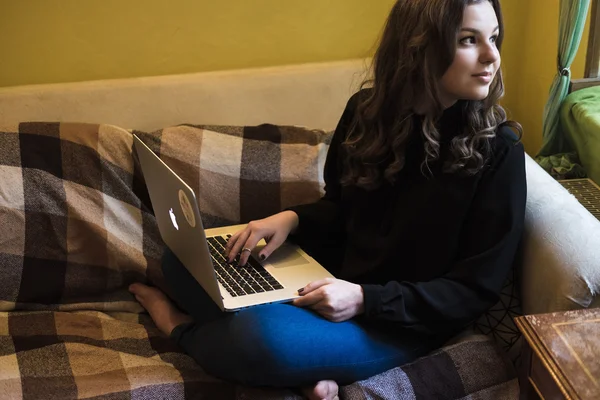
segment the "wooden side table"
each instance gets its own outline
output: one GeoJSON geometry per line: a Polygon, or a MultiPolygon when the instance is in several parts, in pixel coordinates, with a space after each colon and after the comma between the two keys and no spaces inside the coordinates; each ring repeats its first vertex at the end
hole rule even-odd
{"type": "Polygon", "coordinates": [[[515,319],[516,324],[524,337],[522,357],[523,363],[520,377],[521,399],[590,399],[600,400],[600,308],[592,309],[523,316],[515,319]]]}

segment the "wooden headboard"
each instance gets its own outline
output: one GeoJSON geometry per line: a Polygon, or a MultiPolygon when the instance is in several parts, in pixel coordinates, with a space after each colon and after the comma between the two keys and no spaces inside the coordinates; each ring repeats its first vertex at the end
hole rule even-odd
{"type": "Polygon", "coordinates": [[[592,78],[587,78],[577,79],[571,80],[569,88],[569,93],[575,92],[575,91],[587,88],[589,87],[600,86],[600,77],[596,77],[592,78]]]}

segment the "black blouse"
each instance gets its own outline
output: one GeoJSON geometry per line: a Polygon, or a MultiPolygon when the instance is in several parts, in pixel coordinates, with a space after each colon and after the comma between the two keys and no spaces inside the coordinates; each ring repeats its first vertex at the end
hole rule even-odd
{"type": "MultiPolygon", "coordinates": [[[[368,191],[354,186],[341,186],[340,181],[342,165],[341,147],[353,118],[359,93],[350,99],[333,136],[324,171],[325,195],[319,202],[290,208],[299,215],[299,227],[292,237],[338,278],[361,284],[364,294],[365,318],[398,328],[429,334],[455,333],[476,319],[498,300],[500,291],[514,260],[523,229],[526,197],[526,185],[524,148],[510,128],[500,126],[491,142],[492,151],[485,167],[474,176],[442,172],[441,161],[431,164],[432,176],[423,175],[421,164],[424,158],[424,141],[418,120],[407,145],[405,165],[393,184],[385,183],[377,189],[368,191]]],[[[452,137],[462,128],[462,102],[458,103],[445,111],[438,125],[442,138],[442,160],[452,137]]]]}

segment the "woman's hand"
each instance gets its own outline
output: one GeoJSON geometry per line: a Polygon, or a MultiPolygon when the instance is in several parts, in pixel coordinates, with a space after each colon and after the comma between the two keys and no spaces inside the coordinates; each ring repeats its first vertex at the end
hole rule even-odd
{"type": "Polygon", "coordinates": [[[327,278],[312,282],[298,291],[301,297],[294,300],[293,304],[300,307],[307,307],[317,312],[328,320],[335,322],[341,322],[349,319],[364,312],[364,295],[361,286],[350,282],[333,278],[327,278]]]}
{"type": "Polygon", "coordinates": [[[244,266],[248,259],[251,252],[262,238],[268,243],[260,252],[259,257],[262,261],[268,257],[287,239],[288,235],[296,229],[299,222],[298,215],[292,211],[284,211],[263,219],[249,222],[245,229],[237,232],[228,240],[226,247],[229,263],[233,262],[237,255],[240,254],[239,265],[244,266]]]}

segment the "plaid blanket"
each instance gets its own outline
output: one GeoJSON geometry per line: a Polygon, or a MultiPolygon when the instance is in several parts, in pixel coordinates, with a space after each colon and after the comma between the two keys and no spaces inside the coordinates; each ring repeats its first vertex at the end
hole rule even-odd
{"type": "MultiPolygon", "coordinates": [[[[126,289],[131,282],[148,282],[166,291],[159,264],[164,245],[158,232],[144,180],[132,149],[132,132],[115,126],[65,123],[21,123],[18,128],[0,131],[0,351],[0,392],[5,399],[65,399],[86,398],[109,399],[141,398],[156,399],[197,398],[240,399],[299,398],[291,391],[241,387],[216,380],[208,375],[158,330],[126,289]]],[[[263,217],[285,207],[317,199],[322,191],[322,166],[331,134],[292,127],[202,127],[181,125],[151,133],[135,132],[199,193],[201,213],[206,227],[243,222],[263,217]]],[[[413,363],[341,389],[341,397],[355,399],[395,398],[515,398],[516,383],[511,366],[488,338],[480,336],[445,348],[413,363]]]]}

